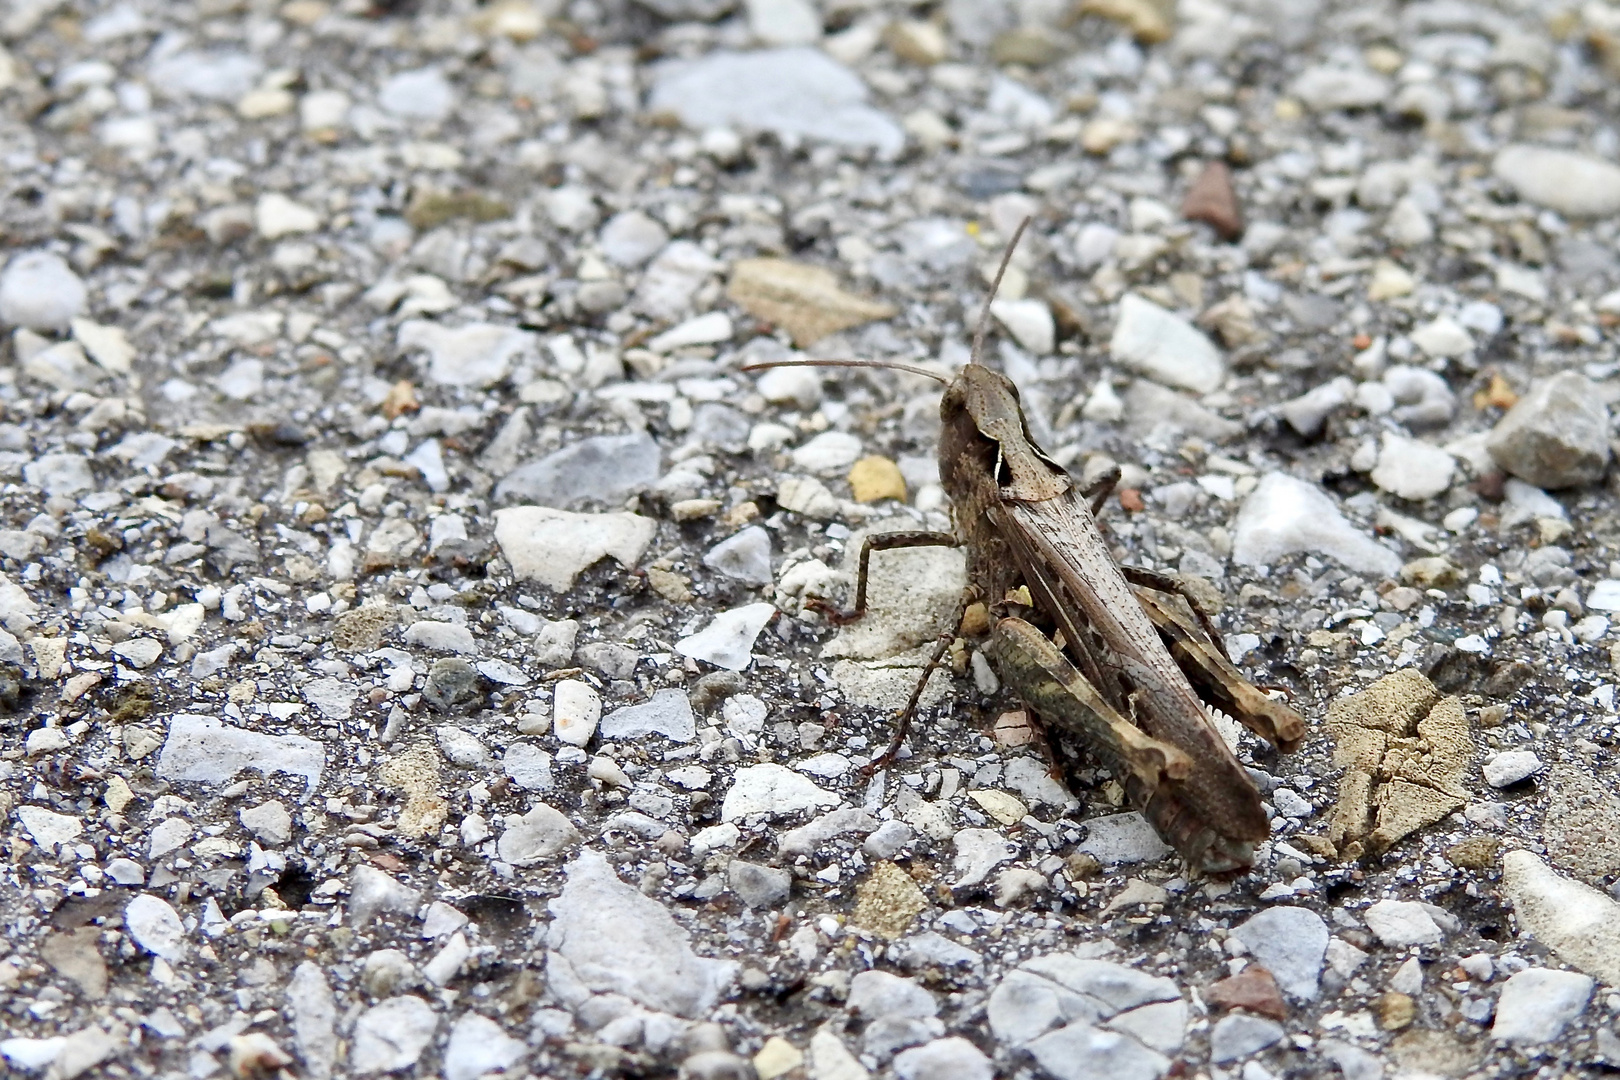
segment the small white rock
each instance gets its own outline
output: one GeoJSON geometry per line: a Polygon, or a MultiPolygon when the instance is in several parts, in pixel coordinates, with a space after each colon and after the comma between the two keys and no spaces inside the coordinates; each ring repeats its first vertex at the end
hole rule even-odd
{"type": "Polygon", "coordinates": [[[296,202],[281,193],[270,192],[260,196],[255,207],[255,224],[257,232],[265,239],[274,240],[287,236],[317,231],[321,224],[321,217],[316,211],[296,202]]]}
{"type": "Polygon", "coordinates": [[[594,735],[602,713],[601,699],[595,690],[585,682],[577,680],[563,680],[555,686],[553,694],[553,725],[558,738],[562,742],[582,748],[586,746],[594,735]]]}
{"type": "Polygon", "coordinates": [[[14,256],[0,275],[0,322],[39,331],[55,331],[67,329],[73,320],[82,314],[88,302],[88,294],[83,282],[59,255],[46,251],[30,251],[14,256]]]}
{"type": "Polygon", "coordinates": [[[1540,772],[1544,767],[1543,763],[1533,751],[1503,751],[1495,755],[1483,765],[1483,774],[1488,784],[1495,788],[1503,788],[1519,782],[1540,772]]]}

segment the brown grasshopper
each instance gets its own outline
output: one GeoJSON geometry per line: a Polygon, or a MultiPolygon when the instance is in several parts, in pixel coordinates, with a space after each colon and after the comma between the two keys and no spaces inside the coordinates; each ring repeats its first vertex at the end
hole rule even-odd
{"type": "MultiPolygon", "coordinates": [[[[1305,734],[1302,717],[1249,682],[1233,666],[1212,624],[1175,577],[1116,563],[1095,517],[1120,476],[1117,466],[1085,491],[1033,441],[1013,383],[980,362],[990,299],[985,300],[968,363],[951,381],[920,367],[872,362],[785,362],[818,366],[897,367],[944,382],[938,455],[941,480],[952,501],[955,533],[901,532],[868,536],[861,550],[854,607],[831,616],[838,623],[864,614],[871,552],[902,547],[945,545],[965,548],[969,583],[955,628],[972,605],[982,604],[989,621],[987,651],[1006,685],[1046,724],[1079,736],[1120,782],[1130,800],[1195,872],[1218,873],[1247,867],[1270,829],[1255,785],[1212,725],[1205,703],[1221,709],[1282,750],[1292,750],[1305,734]]],[[[906,736],[920,693],[958,631],[943,636],[904,712],[889,751],[873,764],[887,763],[906,736]]],[[[1012,237],[990,290],[992,299],[1028,219],[1012,237]]]]}

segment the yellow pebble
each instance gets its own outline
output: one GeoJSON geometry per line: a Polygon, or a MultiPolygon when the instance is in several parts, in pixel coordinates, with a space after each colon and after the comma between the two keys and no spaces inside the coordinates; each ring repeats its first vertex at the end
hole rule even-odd
{"type": "Polygon", "coordinates": [[[1021,801],[1009,793],[995,789],[978,789],[968,792],[969,796],[988,814],[1001,824],[1012,825],[1022,820],[1028,813],[1027,809],[1021,801]]]}
{"type": "Polygon", "coordinates": [[[759,1080],[772,1080],[800,1067],[804,1061],[804,1054],[781,1036],[770,1037],[753,1058],[753,1064],[759,1080]]]}
{"type": "Polygon", "coordinates": [[[889,498],[905,501],[906,495],[905,483],[896,462],[881,456],[868,456],[856,462],[847,474],[856,502],[867,503],[889,498]]]}

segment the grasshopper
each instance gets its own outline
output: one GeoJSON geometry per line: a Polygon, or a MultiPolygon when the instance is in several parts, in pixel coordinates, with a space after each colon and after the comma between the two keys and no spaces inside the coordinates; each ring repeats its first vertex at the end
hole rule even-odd
{"type": "Polygon", "coordinates": [[[1292,750],[1304,736],[1304,721],[1292,708],[1268,696],[1235,669],[1209,619],[1175,577],[1117,563],[1096,518],[1119,477],[1117,466],[1085,490],[1034,442],[1014,383],[981,361],[989,307],[1028,219],[1010,241],[981,313],[968,363],[952,380],[922,368],[869,361],[787,361],[787,365],[896,367],[944,383],[938,453],[941,481],[951,499],[954,532],[901,532],[868,536],[861,550],[853,609],[829,613],[834,622],[848,622],[864,614],[871,554],[885,549],[934,545],[960,546],[966,551],[968,584],[954,628],[942,638],[898,722],[894,741],[874,765],[886,764],[905,739],[922,690],[973,605],[983,605],[982,617],[968,621],[988,628],[986,651],[1004,683],[1046,726],[1077,735],[1118,780],[1132,803],[1196,873],[1217,873],[1247,868],[1269,828],[1258,790],[1211,722],[1205,704],[1221,709],[1281,750],[1292,750]]]}

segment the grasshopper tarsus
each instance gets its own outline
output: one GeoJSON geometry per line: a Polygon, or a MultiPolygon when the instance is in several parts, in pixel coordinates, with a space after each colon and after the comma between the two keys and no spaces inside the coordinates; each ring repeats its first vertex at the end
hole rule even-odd
{"type": "Polygon", "coordinates": [[[865,613],[864,605],[849,609],[841,609],[827,600],[817,597],[809,597],[804,602],[804,607],[821,615],[832,626],[843,626],[859,620],[865,613]]]}

